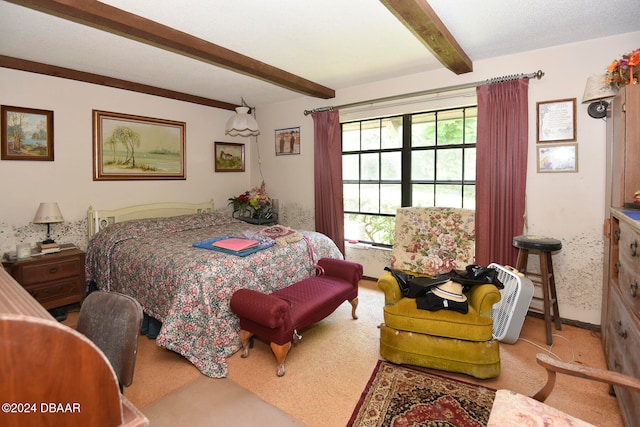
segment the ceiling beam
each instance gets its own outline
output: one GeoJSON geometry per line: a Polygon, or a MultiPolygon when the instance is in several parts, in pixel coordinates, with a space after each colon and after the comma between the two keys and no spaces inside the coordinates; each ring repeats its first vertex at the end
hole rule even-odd
{"type": "Polygon", "coordinates": [[[227,110],[233,111],[238,105],[184,93],[147,85],[100,75],[71,69],[2,55],[0,55],[0,67],[35,73],[100,85],[163,97],[227,110]]]}
{"type": "Polygon", "coordinates": [[[427,0],[380,0],[429,50],[445,67],[457,74],[467,73],[473,70],[472,62],[445,26],[432,8],[428,5],[427,0]]]}
{"type": "Polygon", "coordinates": [[[335,97],[335,91],[331,89],[262,62],[153,21],[97,1],[77,0],[7,0],[13,3],[112,33],[198,60],[256,78],[293,91],[314,97],[326,99],[335,97]]]}

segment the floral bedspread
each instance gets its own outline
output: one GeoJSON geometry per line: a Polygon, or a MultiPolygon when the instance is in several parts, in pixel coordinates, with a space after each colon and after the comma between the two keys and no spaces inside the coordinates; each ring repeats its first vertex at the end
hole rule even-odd
{"type": "Polygon", "coordinates": [[[342,254],[328,237],[317,232],[299,231],[305,238],[296,242],[271,247],[243,257],[192,247],[193,243],[220,236],[242,236],[257,232],[266,227],[251,225],[217,213],[209,213],[166,218],[145,219],[114,224],[99,232],[89,243],[86,260],[86,275],[88,280],[94,280],[100,289],[115,291],[137,298],[146,313],[162,322],[162,327],[156,341],[158,345],[183,355],[204,374],[211,377],[227,377],[226,359],[240,348],[238,318],[230,311],[229,300],[236,289],[249,288],[266,293],[282,288],[315,274],[313,262],[323,257],[342,258],[342,254]]]}

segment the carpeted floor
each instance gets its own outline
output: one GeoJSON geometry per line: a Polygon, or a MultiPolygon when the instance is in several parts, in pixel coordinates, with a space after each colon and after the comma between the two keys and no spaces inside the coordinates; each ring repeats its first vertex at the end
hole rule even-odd
{"type": "Polygon", "coordinates": [[[247,427],[262,426],[295,426],[301,427],[305,425],[279,409],[264,402],[253,393],[241,387],[229,379],[219,379],[214,381],[204,376],[200,376],[144,408],[143,411],[153,427],[169,427],[180,426],[199,427],[222,426],[247,427]]]}
{"type": "Polygon", "coordinates": [[[365,390],[347,426],[352,427],[383,427],[393,425],[411,426],[418,425],[447,425],[471,427],[481,427],[487,424],[495,395],[495,391],[482,386],[451,379],[444,376],[390,363],[385,361],[379,361],[365,390]]]}
{"type": "MultiPolygon", "coordinates": [[[[138,357],[132,386],[125,389],[125,395],[144,413],[152,408],[155,403],[162,406],[165,396],[196,380],[200,383],[209,385],[212,393],[191,393],[191,404],[209,409],[208,420],[212,420],[210,414],[234,412],[242,414],[248,410],[242,398],[235,405],[233,400],[216,397],[221,384],[223,388],[231,381],[259,398],[251,403],[251,412],[270,411],[273,406],[310,427],[342,427],[347,424],[379,359],[379,325],[382,321],[383,294],[377,288],[375,282],[362,281],[360,287],[359,320],[351,320],[351,306],[345,303],[326,319],[302,332],[303,338],[289,353],[286,363],[286,376],[276,377],[276,362],[268,343],[257,340],[247,359],[240,358],[240,351],[229,358],[229,379],[208,379],[181,356],[156,346],[154,342],[143,336],[139,340],[138,357]]],[[[478,380],[465,375],[434,371],[438,374],[495,389],[509,389],[531,397],[546,381],[546,371],[535,363],[535,353],[551,351],[563,360],[601,368],[605,367],[600,335],[584,329],[563,325],[562,331],[555,331],[553,349],[545,345],[544,323],[541,319],[527,317],[520,339],[515,345],[501,344],[501,375],[492,380],[478,380]]],[[[608,385],[560,375],[553,392],[547,400],[548,404],[597,426],[623,427],[616,400],[608,394],[608,385]]],[[[65,323],[73,326],[74,312],[65,323]]],[[[183,413],[201,414],[185,407],[183,413]]],[[[180,413],[180,405],[176,405],[174,412],[180,413]]]]}

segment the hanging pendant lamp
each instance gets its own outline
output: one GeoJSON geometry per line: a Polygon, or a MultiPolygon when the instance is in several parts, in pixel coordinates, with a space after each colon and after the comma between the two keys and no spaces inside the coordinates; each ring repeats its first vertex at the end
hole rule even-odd
{"type": "MultiPolygon", "coordinates": [[[[241,136],[246,137],[259,135],[260,131],[257,122],[253,116],[249,114],[250,108],[242,98],[242,106],[236,108],[236,114],[234,115],[227,121],[225,129],[225,134],[232,136],[241,136]]],[[[255,108],[253,108],[254,114],[255,112],[255,108]]]]}

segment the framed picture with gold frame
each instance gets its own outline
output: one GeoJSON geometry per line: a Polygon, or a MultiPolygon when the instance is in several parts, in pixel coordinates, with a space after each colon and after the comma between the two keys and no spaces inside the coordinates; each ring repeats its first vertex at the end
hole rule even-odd
{"type": "Polygon", "coordinates": [[[8,160],[54,161],[53,129],[53,111],[29,108],[9,106],[0,107],[1,115],[1,160],[8,160]]]}
{"type": "Polygon", "coordinates": [[[578,144],[554,144],[552,145],[537,145],[537,171],[540,173],[555,172],[578,172],[578,144]]]}
{"type": "Polygon", "coordinates": [[[186,123],[182,122],[118,113],[93,110],[93,160],[94,180],[186,180],[185,163],[185,137],[186,123]]]}

